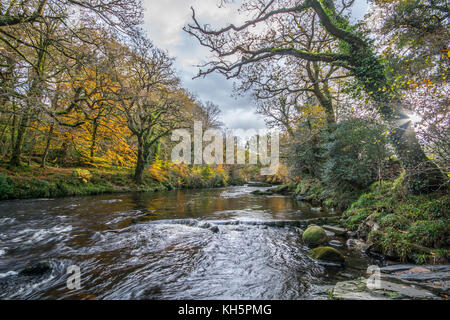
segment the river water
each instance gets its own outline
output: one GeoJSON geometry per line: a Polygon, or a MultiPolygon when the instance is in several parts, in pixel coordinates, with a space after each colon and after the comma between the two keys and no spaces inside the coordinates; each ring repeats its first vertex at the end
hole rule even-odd
{"type": "Polygon", "coordinates": [[[259,188],[245,186],[202,190],[178,190],[169,192],[120,194],[54,199],[21,200],[0,202],[0,299],[321,299],[327,297],[326,291],[339,280],[364,276],[367,266],[374,262],[367,257],[347,252],[349,263],[342,267],[322,265],[308,256],[308,249],[303,243],[294,222],[334,214],[319,211],[290,197],[278,196],[255,196],[249,193],[259,188]],[[81,290],[67,289],[67,267],[77,265],[81,271],[81,290]],[[41,262],[49,261],[53,270],[41,275],[32,276],[18,274],[25,267],[41,262]]]}

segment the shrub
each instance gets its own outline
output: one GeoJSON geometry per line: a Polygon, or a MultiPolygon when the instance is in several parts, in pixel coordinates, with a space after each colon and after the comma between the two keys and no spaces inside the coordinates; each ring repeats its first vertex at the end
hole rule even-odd
{"type": "Polygon", "coordinates": [[[0,200],[3,200],[8,199],[10,192],[11,194],[12,188],[12,187],[7,177],[6,177],[2,174],[0,174],[0,200]]]}

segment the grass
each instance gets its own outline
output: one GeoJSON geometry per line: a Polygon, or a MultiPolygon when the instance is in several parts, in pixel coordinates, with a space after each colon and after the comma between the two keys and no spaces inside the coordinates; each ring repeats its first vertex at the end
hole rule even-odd
{"type": "Polygon", "coordinates": [[[104,170],[77,168],[68,169],[54,168],[49,168],[43,169],[33,166],[29,167],[23,167],[12,170],[3,168],[0,169],[0,200],[12,199],[41,198],[57,197],[79,195],[87,195],[128,191],[134,190],[138,187],[132,182],[132,178],[130,172],[115,170],[104,170]]]}
{"type": "Polygon", "coordinates": [[[426,195],[412,195],[406,192],[403,182],[404,178],[402,176],[395,181],[376,183],[344,212],[344,225],[349,229],[356,232],[358,236],[374,244],[374,250],[403,261],[412,261],[418,263],[447,263],[450,243],[450,220],[448,214],[450,210],[450,196],[448,190],[433,193],[426,195]]]}
{"type": "Polygon", "coordinates": [[[329,208],[334,208],[338,210],[344,210],[348,208],[355,200],[357,200],[360,195],[361,194],[354,191],[348,191],[341,189],[337,190],[324,186],[320,180],[309,175],[303,175],[299,180],[295,190],[295,194],[304,196],[307,201],[315,205],[322,205],[329,208]]]}
{"type": "Polygon", "coordinates": [[[224,173],[219,174],[215,171],[187,168],[182,172],[177,171],[175,167],[161,169],[164,174],[163,179],[148,170],[144,177],[144,183],[140,185],[135,184],[133,180],[133,170],[118,168],[101,169],[93,168],[60,168],[50,167],[43,169],[36,165],[14,168],[0,167],[0,200],[36,198],[48,198],[79,195],[90,195],[107,193],[130,192],[138,191],[145,192],[168,190],[179,188],[193,188],[220,187],[226,185],[228,176],[224,173]]]}

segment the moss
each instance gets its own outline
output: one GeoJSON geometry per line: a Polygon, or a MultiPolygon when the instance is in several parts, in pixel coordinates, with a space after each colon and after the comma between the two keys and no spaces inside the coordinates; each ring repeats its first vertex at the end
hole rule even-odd
{"type": "Polygon", "coordinates": [[[302,236],[304,243],[310,246],[317,246],[325,243],[329,240],[325,232],[321,227],[317,226],[309,226],[305,231],[302,236]]]}
{"type": "Polygon", "coordinates": [[[374,248],[382,253],[404,261],[409,260],[420,263],[424,263],[434,260],[446,261],[446,253],[438,258],[437,250],[446,250],[450,245],[450,220],[448,216],[450,209],[450,197],[447,190],[425,195],[412,195],[405,192],[404,175],[392,182],[383,182],[372,185],[369,192],[361,196],[344,214],[343,222],[346,227],[354,231],[358,230],[360,237],[365,238],[374,244],[374,248]],[[377,231],[372,230],[365,234],[362,226],[370,222],[375,223],[380,227],[377,231]]]}
{"type": "Polygon", "coordinates": [[[345,259],[344,255],[338,250],[334,248],[330,247],[320,247],[310,250],[310,254],[314,259],[319,260],[330,261],[343,262],[345,259]]]}

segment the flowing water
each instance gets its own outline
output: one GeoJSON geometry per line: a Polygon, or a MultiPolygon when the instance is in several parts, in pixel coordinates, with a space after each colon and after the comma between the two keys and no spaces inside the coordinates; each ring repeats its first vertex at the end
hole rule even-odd
{"type": "Polygon", "coordinates": [[[360,277],[371,262],[367,256],[351,255],[347,259],[350,263],[342,267],[322,265],[308,257],[308,248],[302,244],[301,237],[295,226],[302,220],[334,214],[319,211],[289,197],[279,196],[254,196],[249,193],[259,188],[246,186],[203,190],[181,190],[157,193],[138,193],[50,199],[6,201],[0,202],[0,299],[311,299],[326,298],[326,290],[339,280],[360,277]],[[77,265],[81,271],[81,290],[67,289],[67,267],[77,265]],[[20,270],[41,261],[50,261],[51,271],[35,276],[19,274],[20,270]]]}

